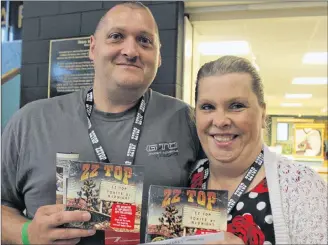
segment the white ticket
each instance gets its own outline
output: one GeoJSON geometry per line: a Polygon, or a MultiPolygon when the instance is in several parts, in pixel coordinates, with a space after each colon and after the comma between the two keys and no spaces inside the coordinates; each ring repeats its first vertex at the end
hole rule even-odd
{"type": "Polygon", "coordinates": [[[198,235],[188,236],[170,239],[165,240],[161,241],[153,242],[149,243],[145,243],[145,245],[166,244],[203,244],[211,242],[223,240],[224,238],[224,233],[222,232],[217,232],[219,233],[214,233],[202,235],[198,235]]]}

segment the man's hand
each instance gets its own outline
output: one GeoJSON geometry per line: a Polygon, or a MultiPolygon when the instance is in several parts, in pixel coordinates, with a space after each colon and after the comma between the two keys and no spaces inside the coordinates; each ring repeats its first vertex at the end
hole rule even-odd
{"type": "Polygon", "coordinates": [[[219,245],[217,244],[221,245],[223,244],[238,245],[245,245],[242,239],[236,236],[232,233],[228,232],[223,232],[224,234],[224,239],[222,240],[211,242],[206,244],[214,244],[219,245]]]}
{"type": "Polygon", "coordinates": [[[89,221],[91,217],[90,212],[80,211],[65,211],[65,205],[59,204],[53,205],[43,206],[39,208],[35,214],[34,218],[29,225],[28,230],[28,235],[30,244],[77,244],[80,240],[81,237],[86,237],[91,236],[95,234],[95,230],[88,230],[68,228],[58,228],[58,226],[71,222],[78,222],[89,221]]]}

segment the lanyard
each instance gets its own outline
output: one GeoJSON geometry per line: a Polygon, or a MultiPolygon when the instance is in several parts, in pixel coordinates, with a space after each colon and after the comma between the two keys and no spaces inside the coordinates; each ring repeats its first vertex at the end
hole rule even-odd
{"type": "MultiPolygon", "coordinates": [[[[140,137],[143,123],[144,119],[144,115],[146,106],[144,95],[139,103],[139,107],[135,117],[132,129],[130,140],[128,148],[126,155],[126,159],[124,163],[127,165],[131,165],[134,163],[136,152],[140,137]]],[[[94,106],[94,102],[93,89],[92,86],[86,94],[85,105],[86,110],[88,125],[88,131],[91,142],[97,157],[100,162],[108,163],[110,162],[101,144],[100,143],[90,119],[94,106]]]]}
{"type": "MultiPolygon", "coordinates": [[[[258,172],[263,164],[264,158],[264,156],[263,149],[260,154],[257,157],[253,164],[251,165],[243,179],[238,186],[231,197],[228,203],[227,212],[229,214],[236,204],[240,198],[245,192],[252,182],[258,172]]],[[[204,177],[202,187],[203,189],[207,189],[207,182],[209,178],[209,161],[204,162],[204,177]]]]}
{"type": "Polygon", "coordinates": [[[243,179],[234,192],[230,199],[228,203],[227,213],[229,214],[236,204],[240,198],[242,194],[246,193],[245,192],[252,182],[256,175],[259,171],[263,163],[264,154],[263,153],[263,149],[252,165],[251,165],[243,179]]]}

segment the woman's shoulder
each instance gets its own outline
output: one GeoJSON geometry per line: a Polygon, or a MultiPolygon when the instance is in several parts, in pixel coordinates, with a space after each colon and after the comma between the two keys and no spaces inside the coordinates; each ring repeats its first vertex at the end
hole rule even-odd
{"type": "Polygon", "coordinates": [[[325,182],[319,174],[312,168],[306,165],[305,163],[297,162],[284,156],[278,155],[277,160],[277,165],[279,177],[280,184],[285,192],[293,190],[298,190],[302,189],[307,192],[307,191],[315,189],[321,192],[325,192],[327,186],[325,182]]]}
{"type": "Polygon", "coordinates": [[[286,178],[296,176],[302,176],[307,177],[317,175],[317,174],[314,169],[313,169],[302,162],[298,162],[293,159],[290,158],[280,154],[267,150],[266,152],[268,156],[267,155],[267,159],[265,156],[265,160],[269,161],[266,165],[267,167],[274,162],[275,162],[278,170],[279,178],[286,178]]]}
{"type": "Polygon", "coordinates": [[[281,197],[284,215],[292,242],[295,244],[320,244],[318,243],[326,244],[327,238],[326,232],[327,224],[327,184],[319,174],[315,170],[303,163],[297,162],[291,159],[278,155],[277,162],[279,181],[281,189],[281,197]],[[323,222],[318,222],[319,219],[323,222]]]}
{"type": "Polygon", "coordinates": [[[204,167],[204,166],[208,164],[208,159],[206,158],[198,160],[192,165],[190,175],[196,172],[202,171],[204,167]]]}
{"type": "Polygon", "coordinates": [[[188,182],[188,186],[192,188],[202,188],[204,184],[206,182],[209,175],[209,166],[208,159],[206,158],[202,159],[201,159],[195,162],[191,168],[191,171],[189,175],[188,182]]]}
{"type": "Polygon", "coordinates": [[[299,175],[310,176],[317,175],[316,171],[314,169],[302,162],[298,162],[294,160],[281,155],[277,155],[277,164],[278,170],[280,175],[299,175]]]}

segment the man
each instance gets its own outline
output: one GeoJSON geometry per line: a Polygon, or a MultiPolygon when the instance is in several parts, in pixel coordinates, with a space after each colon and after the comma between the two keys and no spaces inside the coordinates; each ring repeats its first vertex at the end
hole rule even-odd
{"type": "Polygon", "coordinates": [[[2,136],[2,237],[3,243],[22,244],[21,233],[25,234],[31,244],[76,244],[81,240],[81,244],[104,244],[104,233],[85,230],[58,228],[64,223],[90,220],[90,213],[64,211],[64,205],[55,205],[55,157],[57,152],[75,152],[80,154],[80,160],[99,161],[109,161],[115,163],[145,165],[145,173],[141,233],[141,240],[144,241],[145,223],[147,207],[148,189],[150,184],[178,186],[185,185],[189,163],[194,162],[200,147],[194,126],[190,120],[188,106],[179,100],[157,93],[148,89],[154,78],[161,61],[158,28],[149,9],[139,3],[121,3],[108,11],[99,23],[95,32],[91,39],[89,57],[94,62],[95,72],[93,91],[83,90],[71,94],[30,103],[13,116],[2,136]],[[134,130],[136,114],[142,125],[134,157],[126,158],[130,143],[132,127],[134,130]],[[100,145],[93,144],[89,138],[94,129],[100,145]],[[139,112],[145,104],[146,109],[143,117],[139,112]],[[26,216],[21,214],[26,208],[26,216]],[[29,218],[32,223],[25,223],[29,218]]]}

